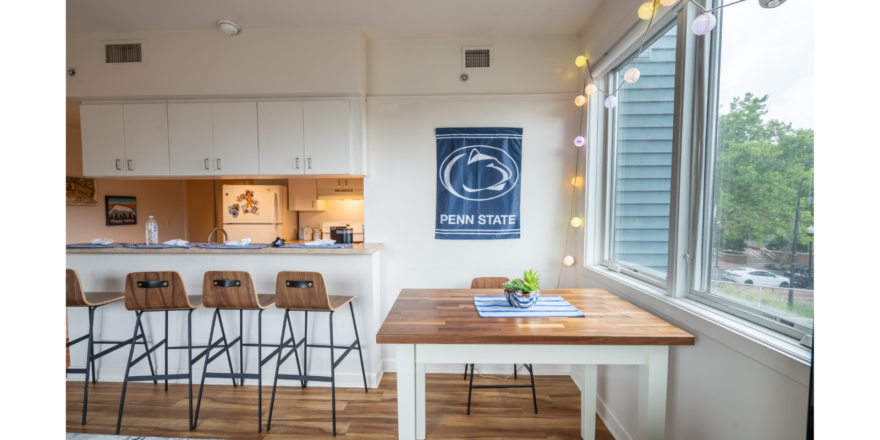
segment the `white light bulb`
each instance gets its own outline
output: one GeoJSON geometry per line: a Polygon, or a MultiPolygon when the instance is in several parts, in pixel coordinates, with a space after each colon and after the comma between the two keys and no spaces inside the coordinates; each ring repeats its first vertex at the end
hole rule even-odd
{"type": "Polygon", "coordinates": [[[577,136],[574,140],[574,145],[577,147],[581,147],[585,145],[585,138],[582,136],[577,136]]]}
{"type": "Polygon", "coordinates": [[[627,83],[635,83],[640,77],[640,71],[636,68],[635,67],[626,71],[624,77],[624,81],[627,83]]]}
{"type": "Polygon", "coordinates": [[[696,35],[705,35],[712,31],[716,25],[717,21],[716,17],[711,13],[705,13],[700,15],[696,18],[692,24],[692,32],[696,35]]]}
{"type": "Polygon", "coordinates": [[[574,101],[577,106],[583,106],[586,102],[586,97],[582,95],[578,95],[575,99],[574,101]]]}
{"type": "Polygon", "coordinates": [[[596,93],[598,89],[596,85],[594,84],[590,84],[585,87],[585,93],[587,96],[591,96],[596,93]]]}
{"type": "Polygon", "coordinates": [[[660,4],[663,6],[671,6],[677,3],[679,1],[677,0],[660,0],[660,4]]]}
{"type": "Polygon", "coordinates": [[[578,228],[583,224],[581,219],[577,217],[574,217],[570,222],[571,226],[577,228],[578,228]]]}
{"type": "Polygon", "coordinates": [[[611,109],[615,108],[617,106],[618,102],[617,98],[613,95],[610,95],[605,99],[604,104],[606,108],[611,109]]]}
{"type": "Polygon", "coordinates": [[[563,263],[567,266],[572,266],[574,263],[574,258],[571,256],[565,256],[563,260],[563,263]]]}

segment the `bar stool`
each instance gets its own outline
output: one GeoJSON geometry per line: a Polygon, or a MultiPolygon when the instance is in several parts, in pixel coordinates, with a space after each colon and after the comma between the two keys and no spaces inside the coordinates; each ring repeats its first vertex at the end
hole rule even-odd
{"type": "MultiPolygon", "coordinates": [[[[508,282],[510,280],[505,277],[480,277],[472,279],[470,289],[503,289],[503,284],[508,282]]],[[[467,380],[468,370],[468,364],[465,364],[465,372],[464,370],[463,380],[467,380]]],[[[515,380],[517,371],[516,365],[514,365],[514,376],[515,380]]]]}
{"type": "MultiPolygon", "coordinates": [[[[89,321],[89,329],[87,334],[65,344],[68,348],[80,342],[87,340],[87,356],[85,368],[67,368],[66,373],[71,374],[85,374],[85,385],[83,401],[82,425],[86,424],[88,400],[89,380],[91,372],[92,383],[97,383],[97,377],[95,373],[95,360],[131,343],[134,339],[123,341],[95,341],[93,331],[95,311],[98,307],[124,299],[125,294],[116,292],[85,292],[77,271],[73,269],[66,269],[66,307],[88,307],[89,321]],[[97,344],[114,344],[114,346],[95,354],[94,347],[97,344]]],[[[146,340],[134,342],[146,345],[146,340]]],[[[150,369],[153,373],[152,363],[150,360],[150,369]]]]}
{"type": "Polygon", "coordinates": [[[304,389],[310,381],[331,382],[333,436],[336,436],[335,375],[335,369],[352,350],[357,350],[360,357],[365,392],[368,392],[362,353],[353,310],[353,301],[356,296],[332,296],[328,295],[322,274],[317,272],[301,272],[285,271],[278,274],[276,281],[276,308],[285,309],[285,322],[290,323],[289,312],[294,311],[305,311],[305,334],[301,341],[293,343],[284,342],[285,329],[282,325],[281,345],[279,348],[276,372],[267,426],[267,432],[270,428],[278,380],[300,380],[304,389]],[[356,340],[347,346],[335,346],[333,335],[333,314],[347,304],[349,304],[356,340]],[[307,344],[308,325],[308,315],[309,311],[318,312],[329,312],[329,325],[330,345],[307,344]],[[330,356],[331,376],[308,376],[307,347],[330,349],[330,356]],[[303,359],[305,374],[295,375],[278,374],[281,365],[291,354],[282,357],[283,348],[291,348],[294,353],[301,344],[305,347],[303,359]],[[334,349],[346,350],[337,360],[334,355],[334,349]]]}
{"type": "MultiPolygon", "coordinates": [[[[201,381],[193,428],[197,425],[205,378],[231,378],[235,386],[235,379],[241,379],[242,386],[246,378],[258,380],[258,432],[262,432],[262,368],[281,348],[277,345],[262,344],[262,312],[275,303],[276,294],[257,294],[251,274],[245,271],[210,271],[205,273],[203,283],[204,307],[215,309],[210,331],[208,352],[201,381]],[[238,310],[240,315],[240,335],[214,356],[210,356],[210,351],[214,345],[209,342],[213,340],[214,324],[219,321],[223,339],[225,338],[220,310],[238,310]],[[239,342],[240,354],[240,373],[207,373],[207,366],[226,351],[239,342]],[[258,340],[256,344],[243,342],[243,312],[246,310],[258,311],[258,340]],[[245,374],[244,369],[244,346],[257,347],[259,363],[257,374],[245,374]],[[264,359],[262,355],[262,347],[278,347],[264,359]]],[[[285,320],[291,332],[291,337],[287,342],[294,341],[292,324],[285,320]]],[[[297,368],[300,369],[298,354],[296,354],[297,368]]]]}
{"type": "MultiPolygon", "coordinates": [[[[168,391],[168,380],[187,379],[189,386],[189,426],[193,430],[192,385],[192,366],[207,354],[207,346],[192,346],[192,312],[202,306],[202,295],[188,296],[182,278],[177,271],[161,271],[159,272],[143,272],[131,273],[126,276],[125,305],[126,309],[137,312],[133,339],[145,338],[145,332],[142,325],[143,314],[147,312],[164,312],[164,338],[136,359],[132,361],[134,350],[133,344],[129,355],[124,378],[117,423],[116,434],[119,434],[128,382],[165,380],[165,391],[168,391]],[[150,363],[150,354],[161,346],[165,346],[165,375],[130,376],[130,369],[146,357],[150,363]],[[170,311],[187,311],[187,346],[168,346],[168,317],[170,311]],[[188,374],[168,374],[168,349],[186,349],[188,354],[188,374]],[[193,359],[193,348],[206,349],[193,359]]],[[[226,340],[222,339],[216,345],[226,340]]]]}

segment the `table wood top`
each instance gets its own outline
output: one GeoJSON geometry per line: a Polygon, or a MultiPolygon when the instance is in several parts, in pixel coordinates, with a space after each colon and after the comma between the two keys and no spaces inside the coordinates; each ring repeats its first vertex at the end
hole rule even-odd
{"type": "Polygon", "coordinates": [[[587,317],[566,318],[481,318],[476,310],[473,296],[503,296],[501,289],[403,289],[398,297],[375,338],[379,344],[460,344],[565,345],[695,345],[694,336],[603,289],[541,289],[541,297],[561,296],[583,313],[587,317]]]}

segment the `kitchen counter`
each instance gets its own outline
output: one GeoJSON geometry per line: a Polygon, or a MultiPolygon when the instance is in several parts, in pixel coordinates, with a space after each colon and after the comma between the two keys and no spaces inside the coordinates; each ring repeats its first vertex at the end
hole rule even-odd
{"type": "Polygon", "coordinates": [[[377,252],[383,248],[382,243],[354,243],[351,247],[343,248],[279,248],[269,247],[261,249],[236,249],[232,247],[228,249],[205,249],[193,247],[187,248],[145,249],[118,247],[109,247],[105,249],[67,249],[67,254],[261,254],[326,255],[369,255],[377,252]]]}

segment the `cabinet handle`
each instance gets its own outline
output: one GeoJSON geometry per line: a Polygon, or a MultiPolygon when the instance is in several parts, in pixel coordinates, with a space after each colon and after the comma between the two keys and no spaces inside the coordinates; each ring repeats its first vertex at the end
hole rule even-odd
{"type": "Polygon", "coordinates": [[[342,186],[342,179],[338,179],[338,186],[342,186]]]}
{"type": "Polygon", "coordinates": [[[209,159],[206,158],[204,164],[206,170],[209,170],[209,159]]]}
{"type": "Polygon", "coordinates": [[[132,165],[132,161],[130,158],[128,161],[127,159],[127,164],[128,170],[133,170],[132,165]]]}
{"type": "Polygon", "coordinates": [[[344,179],[344,183],[347,188],[348,185],[348,179],[344,179]]]}
{"type": "Polygon", "coordinates": [[[218,157],[218,159],[216,159],[216,169],[219,170],[221,169],[221,161],[218,157]]]}
{"type": "Polygon", "coordinates": [[[299,158],[297,156],[296,161],[296,163],[295,168],[298,169],[300,168],[299,162],[299,158]]]}
{"type": "Polygon", "coordinates": [[[316,202],[315,201],[311,201],[312,208],[316,208],[315,207],[316,202]]]}
{"type": "Polygon", "coordinates": [[[311,160],[312,162],[311,158],[308,158],[308,168],[311,169],[312,169],[312,165],[311,160]]]}
{"type": "Polygon", "coordinates": [[[122,170],[121,166],[120,168],[120,163],[121,159],[116,159],[115,164],[117,170],[122,170]]]}

